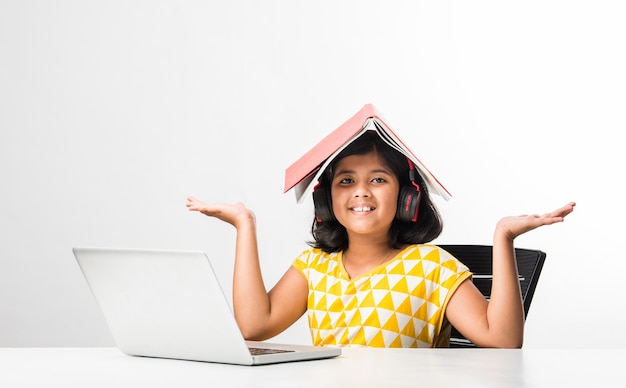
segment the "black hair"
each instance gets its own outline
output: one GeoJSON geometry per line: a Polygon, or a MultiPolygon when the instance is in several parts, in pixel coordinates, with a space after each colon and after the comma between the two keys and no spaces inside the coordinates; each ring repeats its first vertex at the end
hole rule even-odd
{"type": "MultiPolygon", "coordinates": [[[[420,174],[416,170],[415,179],[421,190],[421,199],[419,207],[417,222],[405,222],[395,218],[389,230],[390,245],[395,248],[400,248],[406,244],[418,244],[430,242],[439,236],[443,229],[443,223],[440,215],[428,192],[428,188],[420,174]]],[[[330,189],[336,165],[339,161],[348,156],[355,155],[363,155],[373,152],[377,153],[383,161],[395,174],[401,187],[411,184],[409,176],[409,164],[406,157],[383,141],[375,131],[367,131],[357,139],[347,146],[331,163],[321,175],[319,181],[320,186],[326,190],[330,205],[330,189]]],[[[348,247],[348,236],[345,227],[336,220],[320,221],[314,216],[311,232],[314,240],[308,242],[309,245],[328,253],[344,250],[348,247]]]]}

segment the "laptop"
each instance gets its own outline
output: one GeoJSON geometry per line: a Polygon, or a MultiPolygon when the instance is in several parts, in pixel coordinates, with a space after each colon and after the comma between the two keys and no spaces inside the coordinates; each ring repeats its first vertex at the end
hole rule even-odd
{"type": "Polygon", "coordinates": [[[276,344],[263,341],[246,341],[240,331],[228,302],[206,254],[199,251],[159,250],[89,247],[74,247],[73,252],[92,293],[108,325],[117,347],[127,355],[245,365],[257,365],[328,358],[339,356],[342,349],[335,347],[317,347],[312,345],[276,344]]]}

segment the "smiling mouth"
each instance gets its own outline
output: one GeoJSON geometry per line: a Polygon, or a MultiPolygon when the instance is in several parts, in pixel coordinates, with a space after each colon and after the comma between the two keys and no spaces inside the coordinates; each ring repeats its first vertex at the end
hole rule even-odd
{"type": "Polygon", "coordinates": [[[375,208],[373,207],[354,207],[350,209],[353,211],[359,213],[368,212],[375,210],[375,208]]]}

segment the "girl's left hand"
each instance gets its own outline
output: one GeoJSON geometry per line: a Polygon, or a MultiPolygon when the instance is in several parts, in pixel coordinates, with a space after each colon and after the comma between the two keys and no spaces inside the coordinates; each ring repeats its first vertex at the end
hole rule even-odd
{"type": "Polygon", "coordinates": [[[504,233],[508,238],[512,240],[522,234],[537,228],[541,226],[555,224],[553,223],[563,222],[566,216],[573,212],[575,206],[575,202],[570,202],[564,206],[551,212],[540,215],[536,214],[532,215],[510,216],[502,218],[498,223],[495,231],[504,233]]]}

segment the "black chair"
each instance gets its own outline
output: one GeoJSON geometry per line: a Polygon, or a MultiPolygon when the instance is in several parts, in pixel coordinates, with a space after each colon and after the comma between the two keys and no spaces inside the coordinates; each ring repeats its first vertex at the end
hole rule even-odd
{"type": "MultiPolygon", "coordinates": [[[[491,293],[492,277],[492,246],[486,245],[445,245],[437,245],[446,250],[466,265],[473,274],[473,282],[486,298],[489,299],[491,293]]],[[[522,297],[523,301],[525,316],[527,316],[537,283],[547,254],[539,250],[519,248],[515,248],[522,297]]],[[[451,331],[450,348],[471,348],[476,346],[462,335],[452,326],[451,331]]]]}

